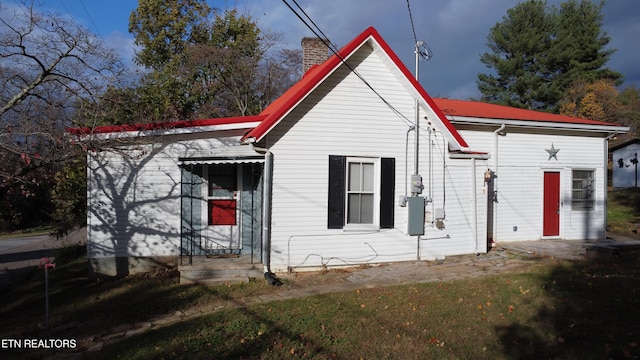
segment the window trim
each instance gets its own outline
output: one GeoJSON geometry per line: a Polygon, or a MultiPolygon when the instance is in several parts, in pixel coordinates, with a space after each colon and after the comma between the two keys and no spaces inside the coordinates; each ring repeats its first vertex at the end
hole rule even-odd
{"type": "MultiPolygon", "coordinates": [[[[364,157],[367,159],[376,159],[379,163],[376,174],[376,189],[378,193],[376,204],[378,211],[375,216],[376,226],[372,225],[363,226],[358,224],[350,224],[347,230],[362,230],[373,231],[381,229],[390,229],[395,227],[395,215],[396,165],[395,158],[391,157],[364,157]]],[[[341,155],[333,155],[328,155],[327,202],[327,229],[336,229],[345,230],[346,212],[347,158],[357,158],[341,155]]]]}
{"type": "Polygon", "coordinates": [[[203,172],[201,187],[202,200],[201,223],[203,225],[203,229],[208,230],[212,227],[221,226],[240,226],[241,216],[240,217],[241,202],[241,198],[238,193],[239,193],[241,184],[242,168],[240,166],[236,166],[235,171],[235,182],[236,180],[234,195],[228,198],[224,196],[220,196],[215,194],[210,194],[210,172],[213,166],[220,165],[227,165],[225,164],[208,164],[203,166],[202,174],[203,172]],[[224,200],[227,199],[235,199],[236,219],[235,224],[220,225],[220,224],[211,224],[211,201],[218,200],[224,200]]]}
{"type": "Polygon", "coordinates": [[[378,230],[380,226],[380,158],[366,157],[345,157],[345,171],[344,192],[345,196],[344,207],[344,225],[343,230],[347,231],[362,230],[378,230]],[[373,164],[374,168],[373,175],[373,188],[371,192],[373,195],[373,205],[372,223],[349,223],[349,194],[354,193],[365,193],[364,191],[360,192],[354,192],[349,190],[350,168],[351,163],[373,164]]]}
{"type": "Polygon", "coordinates": [[[571,170],[571,207],[572,211],[581,212],[596,211],[596,169],[591,169],[575,168],[571,170]],[[588,191],[586,187],[579,188],[578,190],[575,186],[575,181],[591,181],[591,195],[587,198],[583,197],[576,201],[575,192],[580,191],[584,194],[585,191],[588,191]],[[584,172],[590,174],[590,178],[585,179],[581,178],[576,179],[575,172],[584,172]],[[583,206],[586,202],[590,202],[590,206],[583,206]]]}

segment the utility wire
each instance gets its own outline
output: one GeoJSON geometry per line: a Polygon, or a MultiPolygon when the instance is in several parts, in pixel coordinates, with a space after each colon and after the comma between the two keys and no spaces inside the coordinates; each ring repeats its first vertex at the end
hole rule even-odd
{"type": "Polygon", "coordinates": [[[407,0],[407,5],[409,16],[413,34],[414,42],[414,44],[417,44],[418,42],[416,33],[413,19],[412,14],[410,3],[410,0],[407,0]]]}
{"type": "Polygon", "coordinates": [[[327,42],[328,38],[297,2],[296,0],[292,0],[293,2],[304,15],[313,25],[316,29],[311,26],[286,0],[282,0],[285,5],[302,21],[304,25],[312,31],[314,35],[324,43],[331,51],[335,55],[340,59],[341,63],[348,67],[350,71],[354,74],[370,89],[371,89],[377,97],[398,116],[410,126],[414,125],[411,121],[392,105],[360,74],[340,55],[336,47],[329,42],[327,42]]]}
{"type": "MultiPolygon", "coordinates": [[[[92,17],[85,6],[83,1],[81,0],[80,1],[81,5],[95,29],[97,33],[101,38],[102,36],[100,32],[100,31],[97,26],[92,17]]],[[[65,9],[67,13],[71,18],[75,20],[72,14],[65,4],[64,4],[63,0],[59,0],[59,2],[64,9],[65,9]]]]}
{"type": "MultiPolygon", "coordinates": [[[[297,7],[313,25],[318,31],[322,36],[321,40],[325,43],[334,54],[338,51],[337,47],[332,43],[327,44],[327,43],[324,41],[329,39],[320,28],[310,17],[298,3],[296,0],[292,0],[293,2],[297,7]]],[[[305,25],[308,27],[313,31],[306,22],[305,21],[305,25]]],[[[304,22],[303,18],[301,20],[304,22]]],[[[315,32],[313,33],[317,36],[315,32]]]]}
{"type": "Polygon", "coordinates": [[[99,36],[102,38],[102,34],[101,34],[99,29],[94,21],[92,17],[85,6],[83,0],[80,0],[80,3],[85,12],[89,18],[99,36]]]}

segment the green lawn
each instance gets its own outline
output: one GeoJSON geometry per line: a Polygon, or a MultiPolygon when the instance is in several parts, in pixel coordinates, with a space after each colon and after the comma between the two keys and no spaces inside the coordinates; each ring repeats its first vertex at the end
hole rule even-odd
{"type": "Polygon", "coordinates": [[[608,226],[609,230],[614,232],[632,236],[637,235],[638,230],[640,230],[640,188],[610,191],[608,198],[608,226]],[[633,233],[634,229],[637,233],[633,233]]]}
{"type": "MultiPolygon", "coordinates": [[[[602,262],[562,262],[531,267],[528,271],[476,279],[368,289],[245,306],[217,311],[209,311],[218,304],[241,304],[243,299],[280,292],[263,281],[236,285],[207,287],[198,285],[180,286],[173,274],[147,278],[139,277],[102,282],[91,281],[85,277],[86,262],[78,259],[51,271],[51,307],[50,330],[39,328],[44,316],[43,283],[41,273],[0,296],[2,302],[0,338],[79,339],[127,324],[146,321],[155,316],[197,308],[205,310],[201,316],[191,316],[170,325],[155,327],[136,335],[113,339],[100,351],[86,354],[86,358],[121,359],[175,358],[198,359],[363,358],[375,359],[476,358],[496,359],[549,358],[623,358],[640,356],[640,264],[635,253],[629,252],[613,260],[602,262]]],[[[51,351],[18,350],[10,352],[2,350],[12,358],[41,358],[51,351]]]]}
{"type": "MultiPolygon", "coordinates": [[[[69,248],[57,257],[58,267],[50,272],[50,327],[44,329],[44,276],[41,269],[22,282],[0,292],[0,339],[84,339],[91,334],[101,336],[135,323],[144,323],[158,316],[179,312],[200,313],[126,337],[111,337],[100,351],[84,353],[85,358],[156,359],[285,359],[298,358],[321,359],[484,359],[619,359],[640,357],[640,251],[629,251],[610,260],[575,262],[545,262],[518,273],[511,273],[476,279],[368,289],[248,305],[246,300],[276,294],[287,289],[270,287],[265,281],[220,286],[178,285],[175,272],[107,281],[87,279],[87,264],[81,248],[69,248]]],[[[640,193],[634,190],[609,195],[609,224],[617,231],[630,231],[639,219],[640,193]]],[[[53,354],[51,350],[3,350],[1,358],[40,358],[53,354]]],[[[305,286],[295,279],[285,280],[285,286],[305,286]]]]}

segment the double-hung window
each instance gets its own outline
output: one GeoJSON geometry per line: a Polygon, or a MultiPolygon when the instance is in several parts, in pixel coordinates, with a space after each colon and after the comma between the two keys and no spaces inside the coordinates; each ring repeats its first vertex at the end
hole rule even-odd
{"type": "Polygon", "coordinates": [[[374,215],[377,212],[374,205],[374,201],[377,196],[374,185],[377,183],[375,176],[376,168],[376,163],[373,159],[357,158],[347,158],[347,164],[348,178],[347,185],[346,224],[375,224],[374,215]]]}
{"type": "Polygon", "coordinates": [[[593,210],[595,207],[595,171],[591,170],[572,170],[572,210],[593,210]]]}
{"type": "Polygon", "coordinates": [[[328,228],[349,230],[364,229],[393,228],[394,222],[395,158],[351,157],[336,155],[329,155],[328,192],[328,228]]]}

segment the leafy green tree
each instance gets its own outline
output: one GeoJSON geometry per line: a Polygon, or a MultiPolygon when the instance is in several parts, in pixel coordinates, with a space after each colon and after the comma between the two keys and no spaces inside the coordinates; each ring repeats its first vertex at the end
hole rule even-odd
{"type": "Polygon", "coordinates": [[[86,223],[87,212],[86,203],[86,186],[86,157],[79,155],[76,159],[65,164],[55,175],[55,184],[51,192],[51,197],[54,209],[52,216],[56,223],[54,234],[58,237],[66,234],[73,229],[81,227],[86,223]]]}
{"type": "MultiPolygon", "coordinates": [[[[253,115],[257,113],[298,79],[285,76],[280,78],[269,76],[278,73],[292,74],[298,71],[288,71],[291,64],[285,61],[273,61],[276,57],[266,55],[272,46],[278,42],[278,35],[262,32],[250,16],[240,14],[234,9],[217,12],[210,18],[211,11],[204,1],[174,0],[170,1],[142,0],[130,18],[130,29],[141,49],[136,55],[136,61],[148,69],[142,80],[127,97],[132,103],[130,109],[137,109],[138,113],[125,113],[125,119],[118,122],[135,122],[137,118],[149,121],[169,121],[202,118],[253,115]]],[[[103,110],[110,110],[109,102],[118,101],[131,91],[121,89],[112,91],[103,110]]]]}
{"type": "Polygon", "coordinates": [[[135,61],[139,64],[150,69],[161,71],[170,66],[178,66],[184,64],[186,51],[189,44],[201,42],[206,36],[208,25],[208,20],[211,10],[205,1],[201,0],[139,0],[137,9],[132,12],[129,19],[129,31],[135,36],[135,44],[141,48],[135,55],[135,61]]]}
{"type": "Polygon", "coordinates": [[[506,16],[490,30],[488,37],[488,46],[491,51],[481,55],[481,62],[493,70],[493,74],[479,74],[477,84],[485,101],[523,108],[548,111],[558,111],[557,103],[566,93],[573,82],[579,80],[594,81],[598,79],[609,79],[618,85],[623,75],[603,67],[615,50],[605,49],[610,40],[602,29],[602,2],[598,6],[587,0],[569,0],[561,4],[559,8],[547,5],[545,0],[527,0],[508,10],[506,16]]]}
{"type": "Polygon", "coordinates": [[[183,70],[193,75],[196,95],[200,95],[201,112],[205,117],[234,116],[241,116],[255,114],[260,111],[258,98],[257,79],[258,70],[266,50],[263,46],[260,30],[250,16],[240,16],[236,10],[232,9],[216,15],[209,37],[205,42],[191,46],[188,50],[188,62],[183,70]]]}
{"type": "MultiPolygon", "coordinates": [[[[209,18],[211,11],[205,0],[139,0],[137,9],[131,12],[129,20],[129,30],[134,36],[139,49],[135,56],[135,61],[148,70],[136,90],[137,96],[131,100],[137,101],[137,107],[148,112],[145,121],[168,121],[188,119],[197,111],[197,99],[191,95],[193,77],[182,72],[187,62],[187,52],[189,47],[207,40],[209,32],[209,18]]],[[[134,119],[143,117],[134,115],[134,119]]],[[[109,95],[118,95],[115,92],[109,95]]]]}

